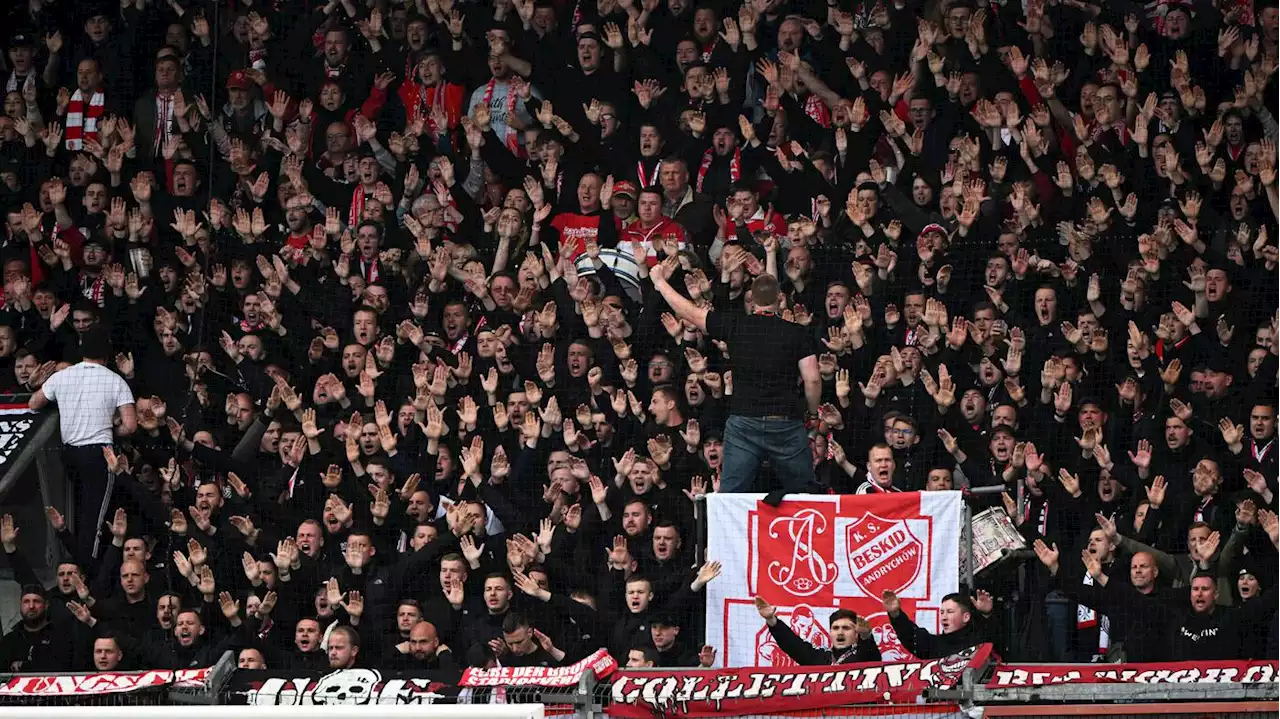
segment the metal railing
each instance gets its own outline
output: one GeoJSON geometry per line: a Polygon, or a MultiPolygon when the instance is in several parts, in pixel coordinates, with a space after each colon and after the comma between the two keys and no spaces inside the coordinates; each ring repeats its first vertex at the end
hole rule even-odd
{"type": "MultiPolygon", "coordinates": [[[[985,687],[985,675],[968,669],[954,689],[927,689],[916,704],[872,704],[823,707],[793,714],[808,717],[844,717],[853,716],[912,717],[971,716],[980,711],[987,716],[1151,716],[1155,715],[1236,717],[1273,716],[1280,696],[1276,682],[1243,683],[1069,684],[1000,688],[985,687]]],[[[0,674],[0,717],[4,706],[58,706],[235,705],[254,699],[232,689],[236,670],[234,654],[227,652],[209,669],[201,685],[174,684],[127,692],[52,691],[59,679],[78,675],[0,674]],[[40,678],[44,692],[6,693],[2,690],[24,679],[40,678]]],[[[574,687],[550,688],[526,686],[461,690],[457,695],[430,702],[450,704],[534,703],[547,705],[548,716],[571,716],[583,719],[611,719],[614,704],[609,681],[597,681],[589,670],[574,687]]],[[[787,712],[760,712],[724,716],[760,717],[789,716],[787,712]]],[[[392,697],[364,697],[368,704],[399,703],[392,697]]],[[[313,700],[297,698],[289,703],[309,703],[313,700]]],[[[175,710],[175,719],[181,718],[181,710],[175,710]]]]}
{"type": "Polygon", "coordinates": [[[30,673],[0,673],[0,718],[5,715],[4,706],[137,706],[220,705],[224,689],[236,670],[235,653],[228,651],[223,654],[216,663],[205,672],[201,682],[156,681],[152,682],[136,681],[140,677],[154,678],[155,670],[139,672],[61,673],[50,674],[30,673]]]}

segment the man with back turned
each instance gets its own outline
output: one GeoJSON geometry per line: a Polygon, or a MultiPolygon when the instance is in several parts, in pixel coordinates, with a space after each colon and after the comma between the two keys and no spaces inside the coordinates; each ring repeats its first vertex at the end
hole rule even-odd
{"type": "Polygon", "coordinates": [[[748,297],[751,314],[714,310],[696,305],[670,286],[667,267],[660,265],[650,271],[653,284],[680,319],[691,322],[710,337],[726,342],[733,367],[735,388],[724,433],[724,456],[720,492],[751,492],[761,459],[769,458],[783,486],[765,501],[775,505],[784,493],[815,492],[819,488],[812,466],[808,435],[804,424],[805,410],[816,415],[821,398],[821,380],[815,343],[805,328],[777,316],[780,293],[777,278],[764,274],[752,281],[748,297]],[[795,389],[802,380],[803,404],[795,389]]]}
{"type": "Polygon", "coordinates": [[[110,334],[106,325],[96,324],[80,335],[81,362],[56,373],[30,398],[29,407],[37,411],[52,403],[58,404],[63,449],[61,458],[75,493],[75,532],[79,558],[96,558],[100,554],[99,538],[112,502],[115,477],[108,471],[102,448],[112,446],[117,412],[120,419],[118,433],[125,437],[135,431],[137,423],[133,394],[126,381],[105,365],[113,355],[110,334]]]}

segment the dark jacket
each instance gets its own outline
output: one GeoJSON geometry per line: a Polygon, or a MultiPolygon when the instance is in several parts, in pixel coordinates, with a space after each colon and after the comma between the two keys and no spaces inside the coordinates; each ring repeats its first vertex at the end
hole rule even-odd
{"type": "Polygon", "coordinates": [[[855,645],[842,649],[820,649],[799,638],[786,623],[778,621],[769,627],[769,631],[781,649],[800,665],[807,666],[833,665],[860,662],[876,662],[881,660],[881,654],[873,635],[859,638],[855,645]]]}

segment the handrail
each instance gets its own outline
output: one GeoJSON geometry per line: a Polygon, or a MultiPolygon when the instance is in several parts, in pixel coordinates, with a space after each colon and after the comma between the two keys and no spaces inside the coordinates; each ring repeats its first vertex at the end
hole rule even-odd
{"type": "MultiPolygon", "coordinates": [[[[56,407],[30,416],[31,420],[36,423],[33,434],[20,451],[6,463],[6,468],[0,476],[0,502],[2,502],[12,488],[26,472],[41,452],[45,451],[50,441],[57,441],[59,437],[59,415],[56,407]]],[[[0,395],[0,404],[11,403],[19,403],[26,404],[30,397],[29,393],[18,395],[0,395]]]]}

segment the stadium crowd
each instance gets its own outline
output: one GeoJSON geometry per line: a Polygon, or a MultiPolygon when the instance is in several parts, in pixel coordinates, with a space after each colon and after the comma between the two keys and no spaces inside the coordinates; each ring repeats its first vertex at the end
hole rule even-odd
{"type": "MultiPolygon", "coordinates": [[[[929,657],[995,638],[1008,656],[1080,661],[1277,657],[1277,117],[1278,13],[1275,0],[996,0],[635,0],[66,1],[28,0],[8,7],[0,144],[4,303],[0,313],[0,386],[62,411],[69,477],[84,502],[46,512],[65,549],[52,587],[38,583],[39,560],[18,551],[19,537],[46,529],[0,519],[0,542],[22,588],[20,622],[0,640],[0,668],[24,672],[206,666],[230,648],[243,668],[558,666],[604,647],[629,666],[713,664],[698,638],[705,589],[722,568],[696,555],[698,503],[718,489],[725,456],[746,451],[725,428],[728,415],[772,415],[723,339],[674,313],[654,286],[668,284],[717,317],[771,308],[806,330],[800,348],[758,337],[758,352],[817,356],[821,401],[782,412],[808,423],[811,466],[823,492],[870,493],[1005,486],[1004,506],[1040,559],[1026,563],[1019,636],[996,639],[1016,592],[1007,577],[950,597],[939,636],[917,629],[889,595],[884,604],[907,648],[929,657]],[[72,400],[98,391],[116,409],[115,436],[71,446],[72,400]],[[68,379],[84,365],[105,366],[128,387],[68,379]]],[[[837,612],[827,650],[805,644],[761,600],[756,607],[785,652],[816,664],[879,658],[864,617],[837,612]]],[[[762,464],[753,490],[775,489],[775,467],[762,464]]],[[[1001,494],[966,496],[976,506],[1000,506],[1001,494]]]]}

